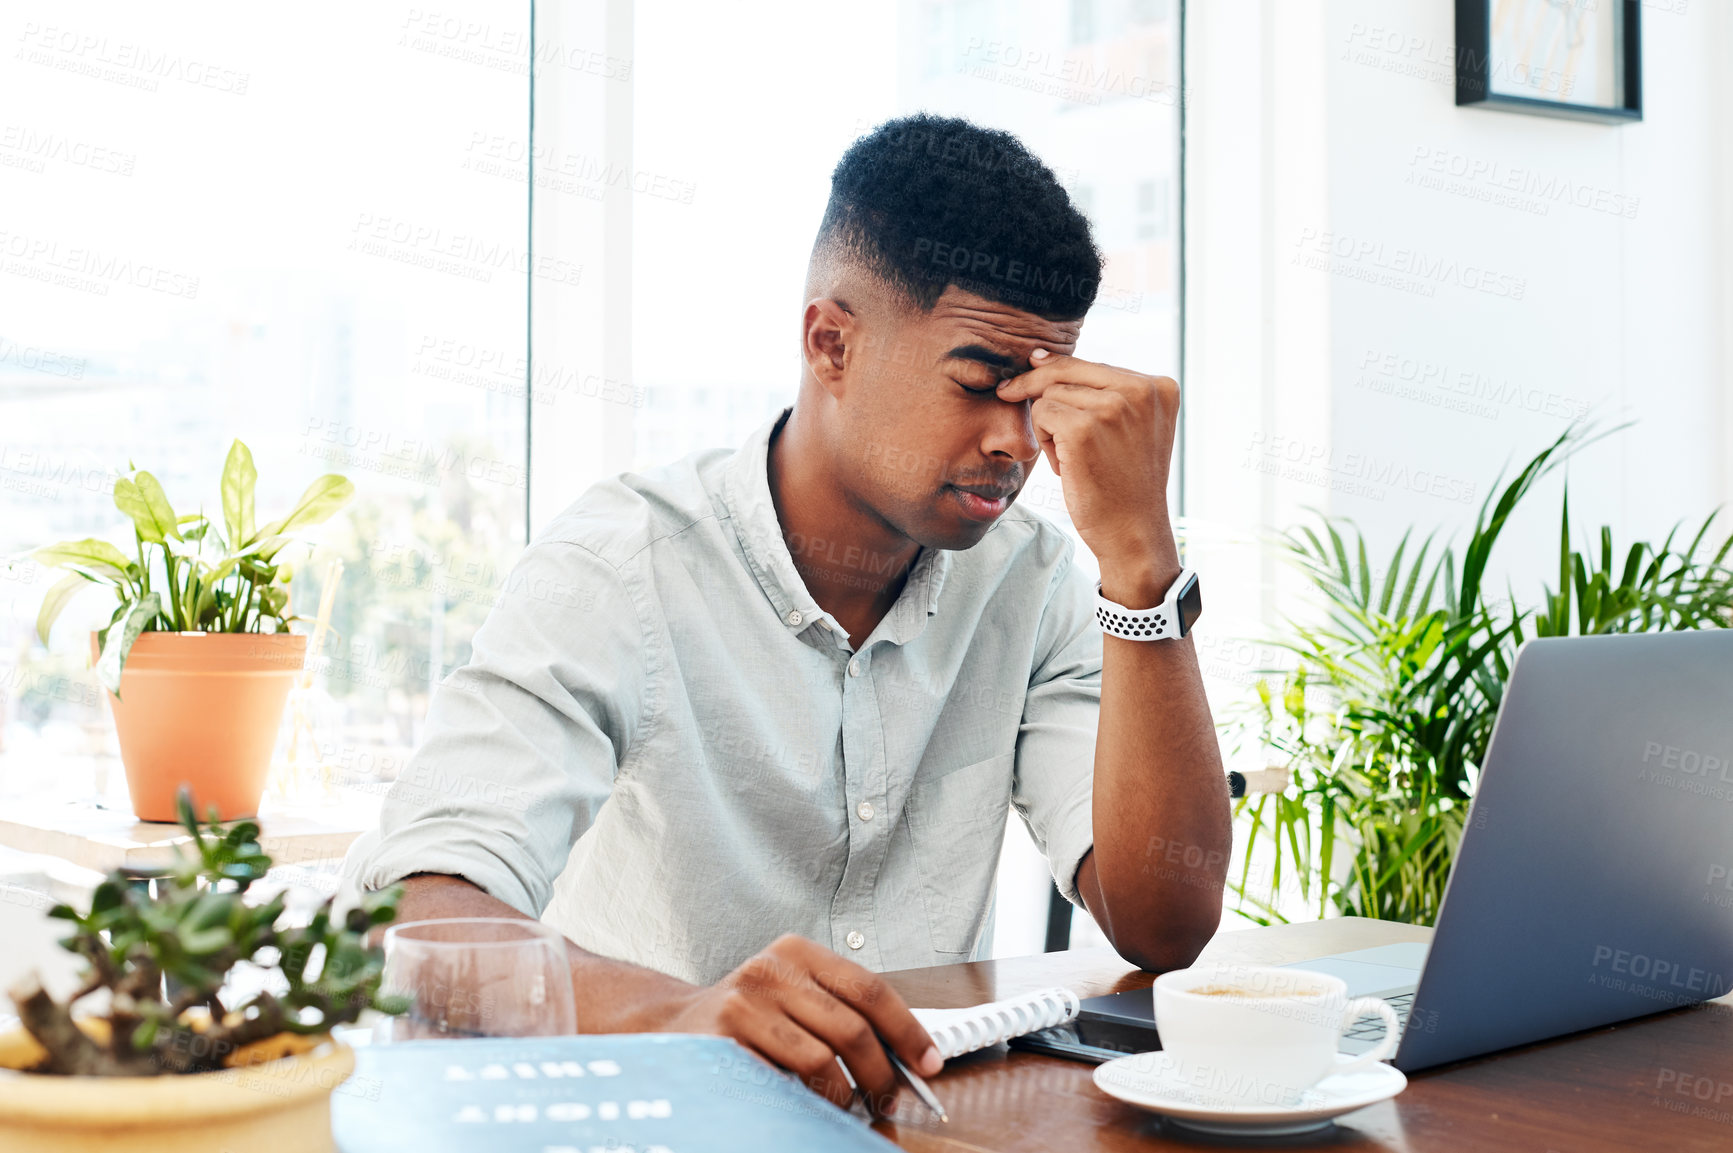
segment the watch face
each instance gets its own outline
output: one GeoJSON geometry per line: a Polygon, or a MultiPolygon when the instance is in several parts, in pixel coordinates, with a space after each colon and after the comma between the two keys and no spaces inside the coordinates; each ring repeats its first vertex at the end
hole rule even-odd
{"type": "Polygon", "coordinates": [[[1179,636],[1183,637],[1191,632],[1193,624],[1201,614],[1202,608],[1200,585],[1197,575],[1193,574],[1178,597],[1178,604],[1180,620],[1179,636]]]}

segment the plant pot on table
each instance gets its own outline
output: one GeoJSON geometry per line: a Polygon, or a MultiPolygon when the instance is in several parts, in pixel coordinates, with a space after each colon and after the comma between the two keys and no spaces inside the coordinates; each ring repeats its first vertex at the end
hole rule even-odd
{"type": "MultiPolygon", "coordinates": [[[[257,815],[288,694],[305,661],[305,635],[143,632],[133,644],[121,675],[119,696],[109,694],[134,813],[142,821],[175,822],[177,790],[183,785],[190,787],[196,811],[202,815],[215,805],[218,819],[228,821],[257,815]]],[[[95,633],[91,636],[93,660],[101,653],[95,633]]]]}
{"type": "Polygon", "coordinates": [[[193,1074],[146,1076],[68,1076],[25,1072],[47,1055],[27,1032],[0,1033],[0,1149],[13,1153],[212,1153],[241,1150],[281,1153],[334,1153],[330,1115],[330,1094],[354,1070],[354,1053],[348,1046],[325,1039],[310,1045],[304,1038],[276,1037],[238,1051],[227,1069],[193,1074]]]}

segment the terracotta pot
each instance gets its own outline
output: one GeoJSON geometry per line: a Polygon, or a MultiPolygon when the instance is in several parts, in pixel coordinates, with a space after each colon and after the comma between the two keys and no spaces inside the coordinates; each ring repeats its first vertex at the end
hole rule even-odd
{"type": "MultiPolygon", "coordinates": [[[[134,812],[141,821],[177,821],[176,794],[182,783],[191,786],[195,810],[202,820],[213,804],[221,821],[256,816],[288,693],[305,660],[306,636],[287,634],[218,634],[145,632],[137,638],[123,670],[119,697],[109,694],[134,812]]],[[[93,659],[98,646],[92,634],[93,659]]]]}
{"type": "Polygon", "coordinates": [[[215,1072],[141,1077],[63,1076],[17,1072],[41,1060],[44,1052],[29,1035],[20,1030],[0,1035],[0,1148],[9,1153],[180,1153],[334,1153],[329,1095],[354,1070],[354,1053],[348,1046],[330,1040],[300,1055],[215,1072]]]}

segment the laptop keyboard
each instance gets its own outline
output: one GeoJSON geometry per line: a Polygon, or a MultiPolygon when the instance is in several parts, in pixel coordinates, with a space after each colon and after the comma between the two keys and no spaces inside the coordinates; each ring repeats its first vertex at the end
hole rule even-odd
{"type": "MultiPolygon", "coordinates": [[[[1374,1043],[1384,1038],[1386,1030],[1384,1021],[1379,1015],[1368,1015],[1358,1019],[1344,1036],[1346,1040],[1374,1043]]],[[[1398,1036],[1407,1025],[1414,996],[1413,991],[1383,998],[1395,1011],[1399,1023],[1398,1036]]]]}

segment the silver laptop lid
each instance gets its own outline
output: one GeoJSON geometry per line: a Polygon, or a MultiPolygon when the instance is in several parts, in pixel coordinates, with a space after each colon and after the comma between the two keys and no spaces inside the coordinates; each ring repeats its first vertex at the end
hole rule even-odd
{"type": "Polygon", "coordinates": [[[1733,989],[1733,629],[1698,632],[1532,640],[1521,649],[1500,711],[1396,1065],[1403,1070],[1418,1069],[1717,997],[1733,989]]]}

